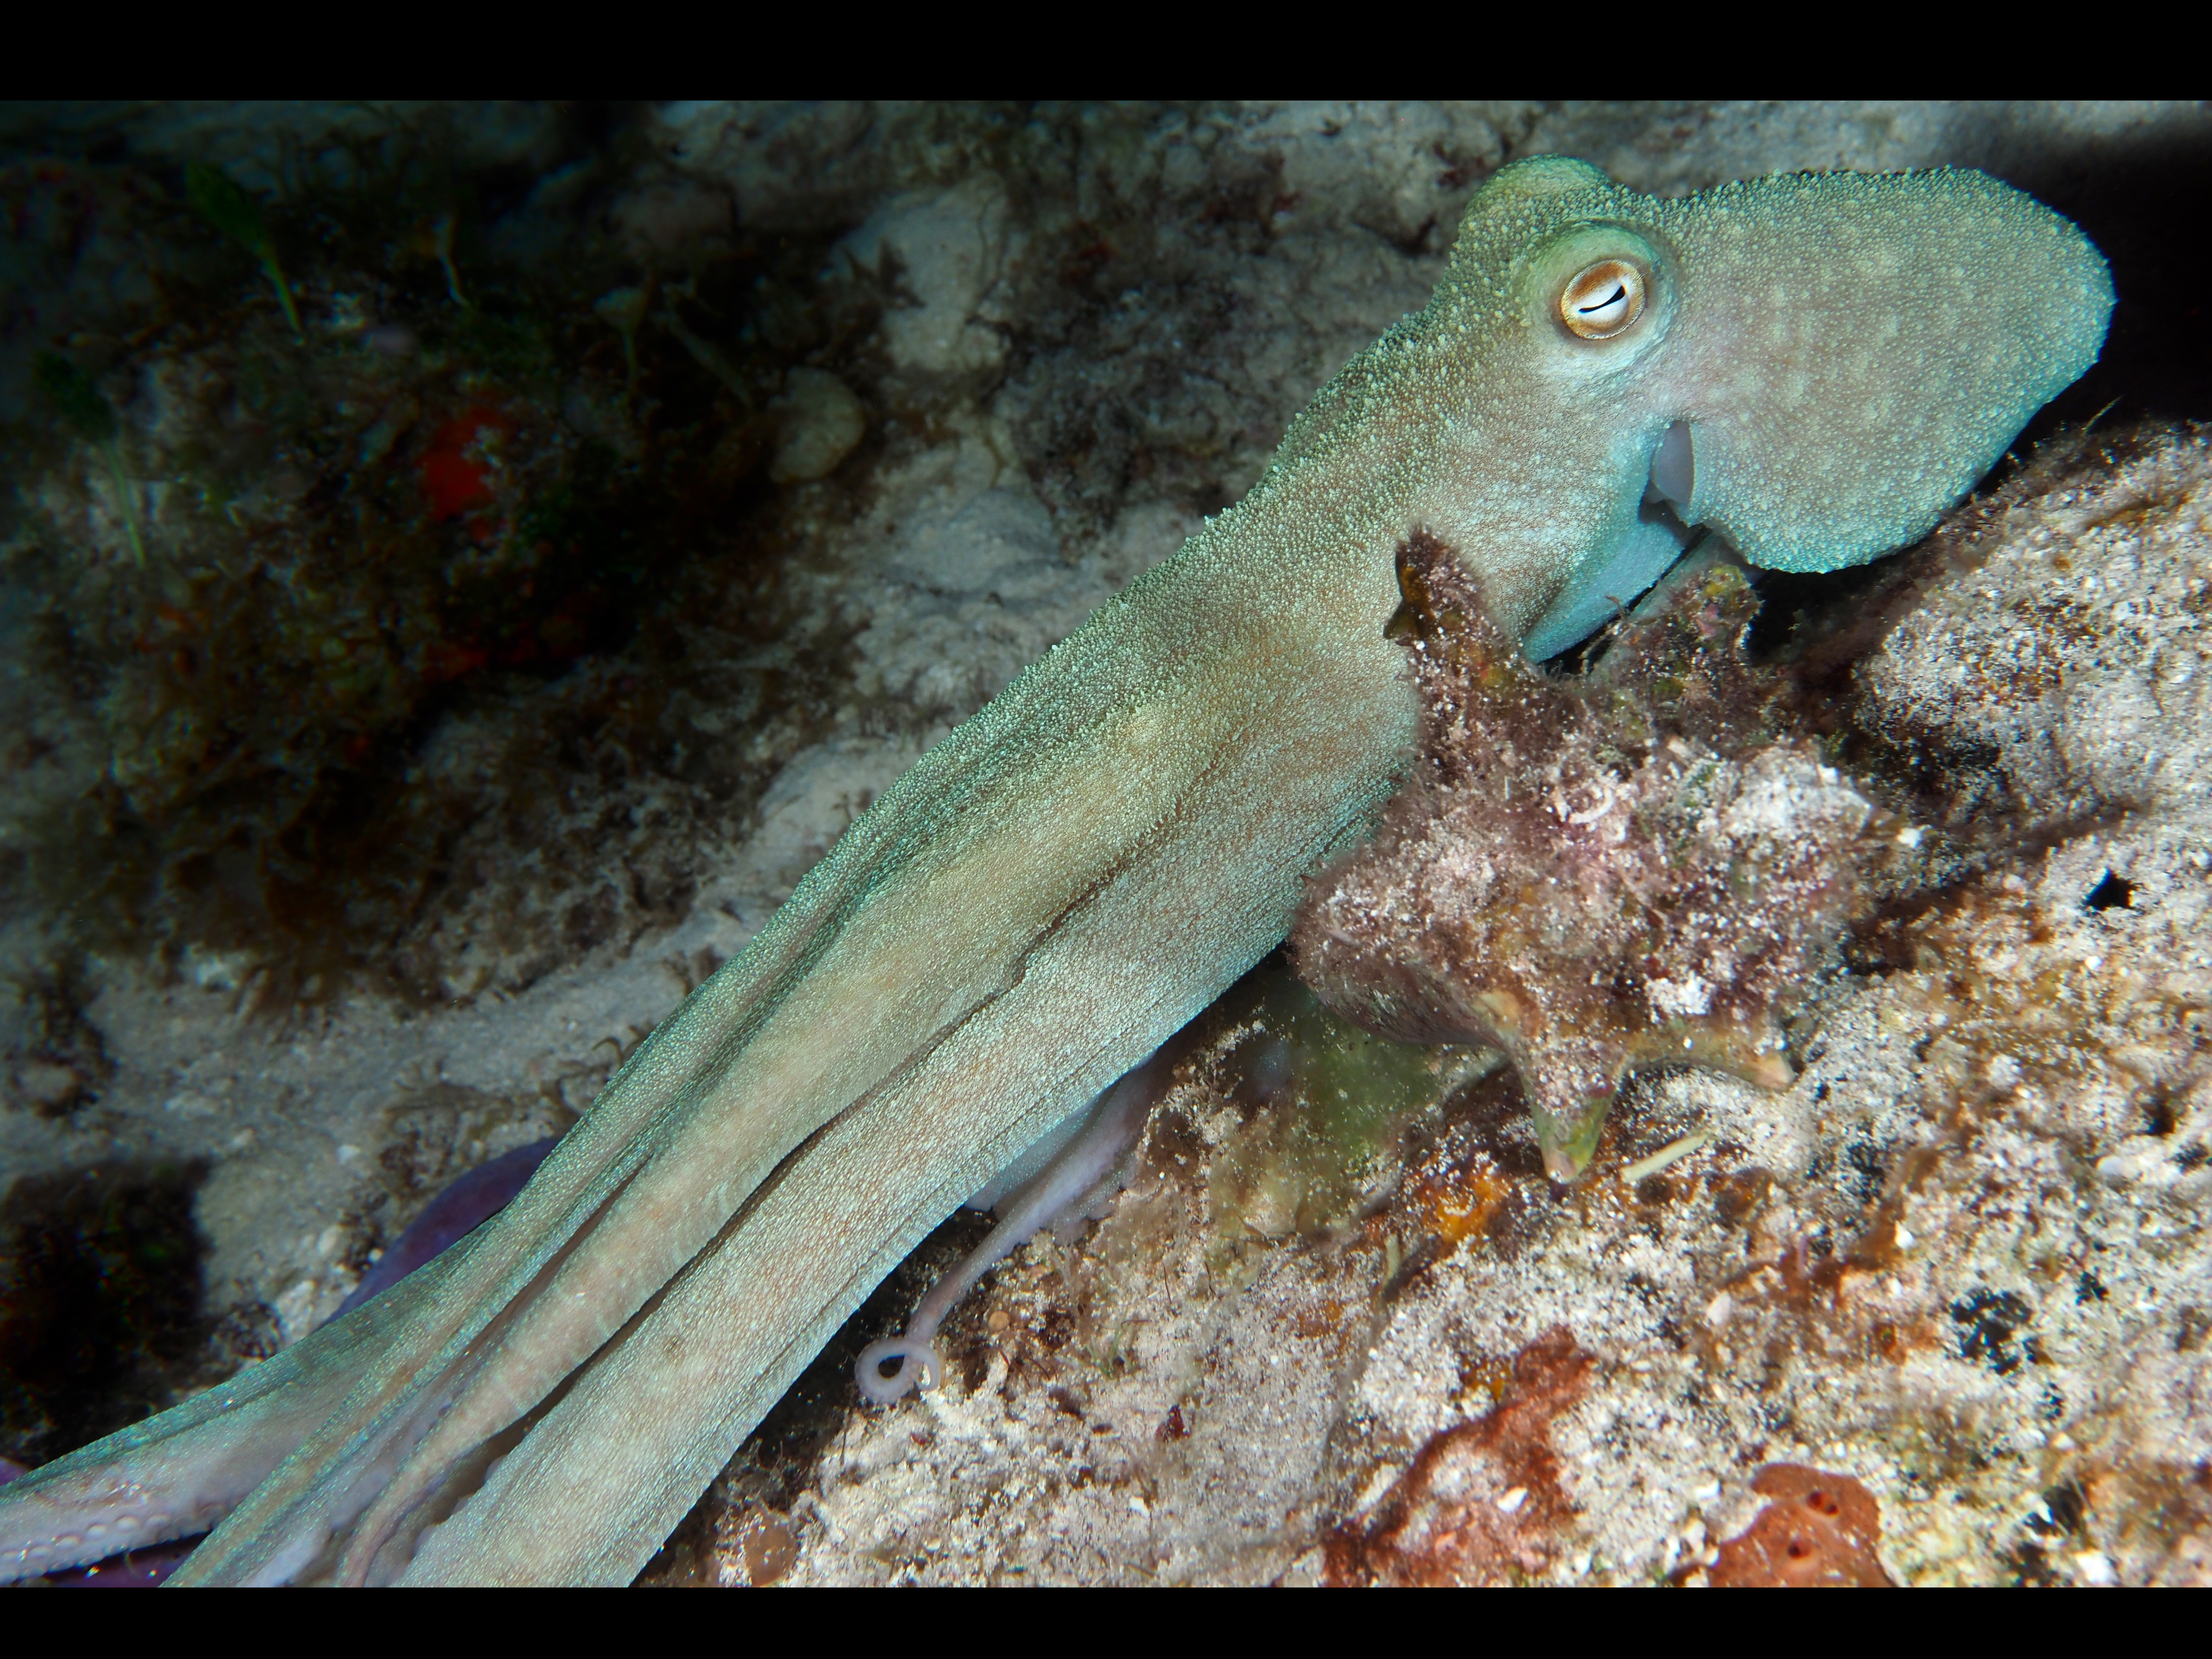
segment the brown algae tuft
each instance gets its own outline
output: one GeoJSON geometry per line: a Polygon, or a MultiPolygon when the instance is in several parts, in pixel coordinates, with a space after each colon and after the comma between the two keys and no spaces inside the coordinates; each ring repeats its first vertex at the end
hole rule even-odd
{"type": "Polygon", "coordinates": [[[703,845],[732,834],[838,688],[844,640],[778,591],[793,514],[836,518],[843,499],[825,478],[860,441],[866,407],[845,385],[873,296],[817,282],[825,237],[741,235],[684,258],[579,232],[533,255],[480,210],[447,137],[395,116],[354,152],[303,159],[271,190],[195,161],[177,178],[128,161],[0,167],[0,205],[24,231],[19,256],[57,294],[109,295],[35,355],[35,388],[0,386],[0,446],[21,487],[0,545],[23,673],[11,770],[42,763],[52,782],[6,805],[7,896],[66,912],[75,948],[157,957],[191,982],[231,981],[252,1006],[276,1007],[363,988],[437,1002],[531,984],[568,953],[683,915],[703,845]],[[640,298],[626,333],[609,328],[604,297],[640,298]],[[684,343],[704,329],[720,341],[710,368],[684,343]]]}

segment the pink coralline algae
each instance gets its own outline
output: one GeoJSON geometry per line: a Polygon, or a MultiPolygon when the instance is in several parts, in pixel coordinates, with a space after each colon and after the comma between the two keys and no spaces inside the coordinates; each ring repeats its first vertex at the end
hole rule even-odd
{"type": "Polygon", "coordinates": [[[1711,1567],[1681,1576],[1684,1580],[1727,1588],[1881,1588],[1893,1584],[1876,1551],[1881,1531],[1878,1502],[1862,1483],[1848,1475],[1785,1462],[1762,1467],[1751,1484],[1753,1492],[1771,1500],[1741,1534],[1720,1544],[1711,1567]]]}
{"type": "Polygon", "coordinates": [[[1559,1539],[1571,1523],[1573,1507],[1561,1485],[1561,1466],[1550,1437],[1554,1419],[1584,1395],[1593,1359],[1563,1327],[1545,1333],[1514,1358],[1501,1402],[1478,1419],[1462,1422],[1431,1437],[1364,1523],[1340,1528],[1324,1544],[1326,1582],[1337,1585],[1480,1585],[1512,1583],[1541,1573],[1559,1553],[1559,1539]]]}
{"type": "Polygon", "coordinates": [[[1426,710],[1420,755],[1375,842],[1316,881],[1291,940],[1299,971],[1328,1004],[1375,1031],[1407,1042],[1490,1043],[1509,1056],[1522,1079],[1551,1176],[1569,1181],[1588,1164],[1617,1087],[1632,1069],[1670,1063],[1717,1068],[1772,1089],[1792,1081],[1781,1028],[1862,905],[1873,854],[1897,831],[1807,743],[1789,738],[1781,686],[1746,662],[1741,641],[1757,602],[1737,568],[1693,562],[1627,625],[1596,667],[1577,682],[1535,670],[1485,617],[1477,592],[1443,544],[1417,534],[1399,559],[1405,604],[1392,627],[1406,639],[1426,710]]]}

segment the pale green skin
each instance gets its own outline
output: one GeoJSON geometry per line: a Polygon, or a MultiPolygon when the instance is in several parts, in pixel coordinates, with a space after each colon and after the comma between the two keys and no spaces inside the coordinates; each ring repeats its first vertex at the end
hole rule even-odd
{"type": "Polygon", "coordinates": [[[1285,937],[1306,873],[1359,836],[1389,793],[1417,722],[1402,652],[1383,632],[1399,601],[1394,555],[1417,528],[1459,550],[1500,622],[1523,633],[1580,589],[1602,598],[1629,550],[1651,454],[1671,421],[1694,422],[1698,478],[1688,515],[1721,529],[1753,562],[1817,570],[1867,559],[1917,538],[1989,468],[2033,412],[2094,361],[2112,301],[2103,260],[2068,222],[1977,173],[1767,179],[1668,204],[1623,191],[1583,164],[1543,157],[1505,169],[1474,199],[1437,295],[1316,397],[1257,486],[933,750],[842,838],[754,942],[657,1029],[509,1209],[387,1294],[212,1392],[0,1490],[0,1573],[46,1571],[225,1520],[175,1582],[270,1582],[331,1571],[343,1581],[622,1583],[635,1573],[779,1395],[882,1276],[994,1170],[1161,1043],[1285,937]],[[1557,322],[1557,290],[1577,269],[1615,254],[1652,271],[1650,310],[1618,340],[1582,341],[1557,322]],[[445,1525],[422,1531],[501,1450],[505,1460],[445,1525]]]}

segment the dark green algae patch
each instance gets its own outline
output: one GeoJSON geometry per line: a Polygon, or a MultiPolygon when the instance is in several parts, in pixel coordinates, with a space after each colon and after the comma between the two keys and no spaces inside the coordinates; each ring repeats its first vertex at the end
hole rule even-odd
{"type": "Polygon", "coordinates": [[[1401,1173],[1400,1149],[1409,1124],[1503,1066],[1502,1055],[1481,1047],[1413,1047],[1377,1037],[1329,1010],[1276,957],[1256,969],[1208,1012],[1210,1042],[1198,1073],[1223,1108],[1194,1125],[1213,1146],[1210,1199],[1217,1240],[1316,1234],[1354,1221],[1392,1197],[1401,1173]]]}
{"type": "MultiPolygon", "coordinates": [[[[696,845],[727,837],[777,766],[816,732],[842,677],[842,641],[795,608],[784,583],[794,489],[770,478],[786,370],[805,363],[867,384],[859,350],[874,320],[865,283],[820,297],[824,237],[709,234],[665,257],[609,230],[592,194],[618,170],[574,133],[558,213],[504,178],[465,168],[435,134],[394,129],[374,150],[291,160],[279,189],[250,191],[226,174],[86,155],[0,159],[0,210],[21,234],[10,261],[26,298],[0,336],[0,463],[16,486],[0,509],[0,611],[21,673],[7,763],[55,782],[23,791],[0,851],[0,893],[21,913],[58,915],[75,949],[154,956],[278,1007],[358,985],[428,1000],[470,993],[438,922],[473,909],[510,934],[495,983],[526,984],[560,955],[681,914],[696,845]],[[545,915],[535,888],[576,888],[545,915]]],[[[836,479],[807,487],[809,513],[841,511],[836,479]]]]}

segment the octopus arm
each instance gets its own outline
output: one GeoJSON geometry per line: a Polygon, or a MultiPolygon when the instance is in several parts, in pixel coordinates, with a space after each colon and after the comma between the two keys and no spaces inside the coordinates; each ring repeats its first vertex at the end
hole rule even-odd
{"type": "Polygon", "coordinates": [[[8,1486],[0,1505],[0,1583],[99,1561],[122,1552],[208,1532],[260,1484],[345,1399],[364,1361],[416,1310],[438,1295],[451,1264],[434,1263],[394,1286],[375,1306],[338,1322],[178,1407],[47,1463],[8,1486]]]}
{"type": "Polygon", "coordinates": [[[1413,722],[1412,696],[1382,627],[1397,598],[1387,562],[1334,539],[1342,580],[1286,596],[1254,542],[1282,537],[1282,520],[1229,518],[1102,611],[923,762],[856,825],[751,946],[662,1024],[511,1206],[452,1252],[435,1296],[415,1297],[360,1355],[349,1392],[193,1556],[176,1582],[374,1581],[394,1575],[602,1582],[640,1565],[807,1358],[890,1267],[994,1170],[1144,1057],[1282,938],[1309,872],[1364,824],[1386,793],[1413,722]]]}

